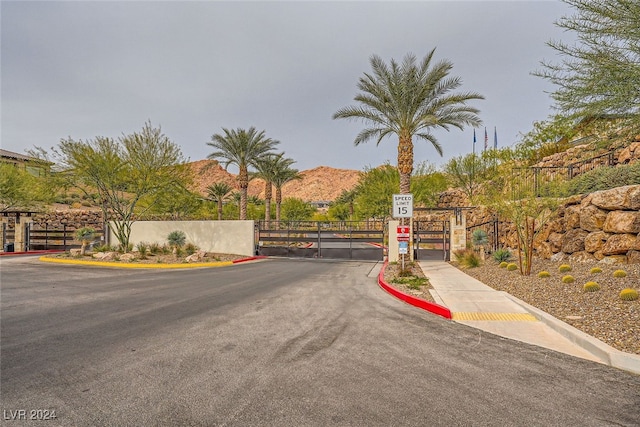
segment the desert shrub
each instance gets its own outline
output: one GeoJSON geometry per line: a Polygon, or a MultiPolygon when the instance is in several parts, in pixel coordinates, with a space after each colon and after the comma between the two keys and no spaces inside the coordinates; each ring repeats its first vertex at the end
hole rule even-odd
{"type": "Polygon", "coordinates": [[[171,247],[166,244],[164,244],[161,248],[161,250],[162,254],[167,255],[171,253],[172,253],[172,251],[171,247]]]}
{"type": "Polygon", "coordinates": [[[597,282],[591,281],[587,282],[583,285],[583,290],[586,292],[594,292],[600,290],[600,286],[597,282]]]}
{"type": "Polygon", "coordinates": [[[121,253],[127,253],[132,251],[133,249],[133,243],[128,243],[126,247],[126,251],[123,245],[119,245],[117,248],[117,251],[121,253]]]}
{"type": "Polygon", "coordinates": [[[592,269],[591,267],[590,273],[593,274],[597,274],[602,273],[602,269],[599,267],[593,267],[592,269]]]}
{"type": "Polygon", "coordinates": [[[509,263],[505,261],[501,261],[503,262],[500,262],[499,267],[501,268],[505,268],[507,267],[509,263]]]}
{"type": "Polygon", "coordinates": [[[472,242],[474,246],[479,246],[486,245],[488,242],[488,236],[486,232],[481,229],[477,229],[473,231],[472,236],[472,242]]]}
{"type": "Polygon", "coordinates": [[[140,259],[145,259],[147,258],[147,254],[149,250],[149,244],[146,242],[139,242],[136,246],[140,256],[140,259]]]}
{"type": "Polygon", "coordinates": [[[179,246],[175,246],[174,249],[173,253],[174,253],[176,257],[181,257],[183,256],[185,251],[183,247],[179,246]]]}
{"type": "Polygon", "coordinates": [[[157,255],[161,253],[162,253],[162,247],[156,242],[152,242],[154,243],[149,244],[149,252],[153,255],[157,255]]]}
{"type": "Polygon", "coordinates": [[[540,271],[537,276],[540,278],[548,278],[550,277],[550,273],[547,271],[540,271]]]}
{"type": "Polygon", "coordinates": [[[613,272],[613,277],[618,278],[623,278],[627,276],[627,275],[626,271],[622,270],[617,270],[613,272]]]}
{"type": "Polygon", "coordinates": [[[563,264],[558,267],[558,271],[562,273],[568,272],[572,269],[570,265],[566,264],[563,264]]]}
{"type": "Polygon", "coordinates": [[[492,256],[495,261],[498,262],[505,262],[510,260],[512,256],[511,252],[508,249],[504,248],[500,248],[493,252],[492,256]]]}
{"type": "Polygon", "coordinates": [[[186,236],[184,232],[180,230],[176,230],[171,232],[168,234],[167,239],[169,245],[175,248],[184,246],[186,240],[186,236]]]}
{"type": "Polygon", "coordinates": [[[508,265],[506,267],[507,270],[510,271],[514,271],[518,269],[518,266],[514,263],[508,263],[508,265]]]}
{"type": "Polygon", "coordinates": [[[102,245],[97,245],[93,247],[94,252],[110,252],[115,251],[115,248],[107,244],[100,244],[102,245]]]}
{"type": "Polygon", "coordinates": [[[585,194],[627,185],[640,184],[640,163],[636,162],[635,164],[608,168],[598,168],[583,174],[569,181],[566,186],[564,192],[566,196],[577,194],[585,194]]]}
{"type": "Polygon", "coordinates": [[[184,247],[184,249],[187,255],[191,255],[195,253],[199,249],[195,244],[191,243],[187,243],[184,247]]]}
{"type": "Polygon", "coordinates": [[[474,268],[480,266],[481,260],[479,256],[475,251],[468,249],[464,250],[459,250],[454,253],[459,263],[462,267],[469,268],[474,268]]]}
{"type": "Polygon", "coordinates": [[[572,283],[576,280],[575,279],[573,276],[569,275],[566,275],[562,277],[562,282],[567,284],[572,283]]]}
{"type": "Polygon", "coordinates": [[[625,288],[627,289],[623,289],[620,293],[620,297],[622,300],[629,301],[633,301],[638,299],[639,298],[638,291],[634,289],[630,288],[625,288]]]}
{"type": "Polygon", "coordinates": [[[411,289],[418,290],[423,286],[428,285],[428,279],[414,276],[410,276],[406,277],[402,277],[393,279],[391,283],[401,284],[405,285],[411,289]]]}

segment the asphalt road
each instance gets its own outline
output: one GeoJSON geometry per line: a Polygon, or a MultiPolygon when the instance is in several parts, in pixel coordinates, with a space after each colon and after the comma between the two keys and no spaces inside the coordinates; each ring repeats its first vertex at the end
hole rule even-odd
{"type": "Polygon", "coordinates": [[[432,315],[398,301],[379,289],[371,271],[376,263],[275,259],[220,268],[185,270],[127,270],[39,263],[35,258],[1,258],[1,411],[5,425],[117,426],[246,425],[295,426],[310,425],[397,426],[630,426],[640,424],[640,377],[616,369],[491,335],[432,315]],[[55,410],[56,418],[48,421],[7,420],[23,416],[41,418],[55,410]]]}

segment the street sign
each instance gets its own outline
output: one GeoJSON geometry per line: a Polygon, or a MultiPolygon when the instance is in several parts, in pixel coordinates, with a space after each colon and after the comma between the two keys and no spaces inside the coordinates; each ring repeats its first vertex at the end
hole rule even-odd
{"type": "Polygon", "coordinates": [[[413,194],[393,194],[393,203],[392,218],[413,218],[413,194]]]}
{"type": "Polygon", "coordinates": [[[399,241],[399,252],[397,252],[401,255],[408,254],[408,242],[406,241],[399,241]]]}
{"type": "Polygon", "coordinates": [[[397,240],[400,242],[408,242],[410,239],[410,227],[401,225],[397,227],[397,240]]]}

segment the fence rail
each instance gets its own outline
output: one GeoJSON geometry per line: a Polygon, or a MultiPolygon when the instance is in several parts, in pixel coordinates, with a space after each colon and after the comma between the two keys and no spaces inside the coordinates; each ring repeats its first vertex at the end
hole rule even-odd
{"type": "MultiPolygon", "coordinates": [[[[82,243],[75,238],[76,227],[68,227],[64,224],[62,228],[51,228],[47,225],[40,227],[33,224],[28,226],[26,234],[27,250],[44,250],[59,249],[66,250],[81,247],[82,243]]],[[[96,230],[95,236],[97,240],[104,235],[104,230],[96,230]]]]}

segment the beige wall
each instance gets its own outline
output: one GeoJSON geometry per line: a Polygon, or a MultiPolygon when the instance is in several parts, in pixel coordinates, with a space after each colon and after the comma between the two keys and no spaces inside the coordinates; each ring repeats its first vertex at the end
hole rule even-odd
{"type": "MultiPolygon", "coordinates": [[[[250,220],[241,221],[235,220],[227,221],[138,221],[133,223],[130,241],[134,246],[140,242],[167,244],[167,235],[173,231],[180,230],[186,234],[186,243],[192,243],[207,252],[226,253],[251,256],[255,254],[255,242],[254,221],[250,220]]],[[[110,241],[112,245],[116,245],[118,241],[113,232],[113,227],[110,223],[110,241]]]]}

